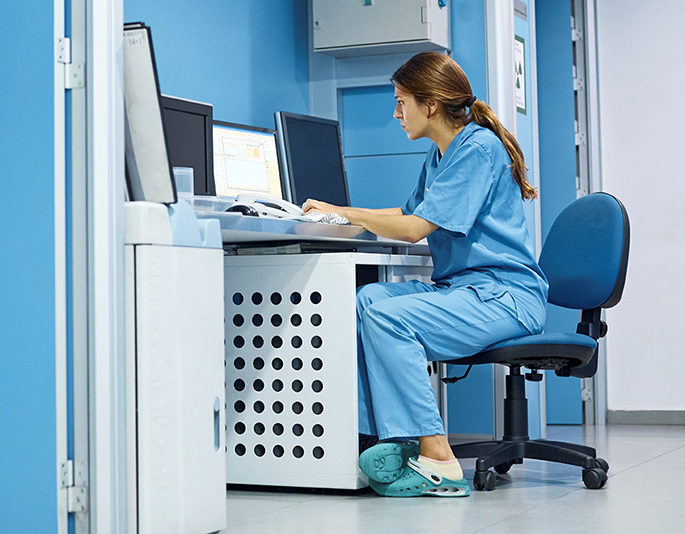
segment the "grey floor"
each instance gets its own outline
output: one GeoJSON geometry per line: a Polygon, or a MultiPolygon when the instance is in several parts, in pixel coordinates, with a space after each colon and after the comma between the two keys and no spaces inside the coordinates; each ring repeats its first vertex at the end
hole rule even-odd
{"type": "MultiPolygon", "coordinates": [[[[548,428],[548,438],[591,445],[610,463],[609,480],[602,490],[587,490],[582,482],[580,468],[529,460],[504,475],[499,475],[496,489],[490,492],[472,491],[468,498],[448,499],[430,497],[408,498],[385,498],[363,491],[348,495],[324,495],[305,493],[276,493],[264,491],[228,491],[228,528],[221,533],[280,533],[312,534],[331,533],[451,532],[468,533],[536,533],[555,534],[592,532],[629,534],[634,533],[685,534],[685,493],[681,487],[680,470],[685,468],[685,426],[613,426],[601,427],[557,426],[548,428]]],[[[464,460],[462,464],[467,480],[472,481],[475,460],[464,460]]]]}

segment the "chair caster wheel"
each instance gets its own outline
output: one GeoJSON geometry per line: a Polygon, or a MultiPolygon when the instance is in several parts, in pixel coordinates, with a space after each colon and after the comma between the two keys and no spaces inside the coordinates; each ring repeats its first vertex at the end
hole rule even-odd
{"type": "Polygon", "coordinates": [[[496,481],[496,476],[494,472],[487,470],[489,471],[476,471],[474,475],[473,483],[476,490],[483,490],[490,491],[495,489],[496,481]]]}
{"type": "Polygon", "coordinates": [[[588,489],[599,489],[605,486],[608,479],[607,473],[599,467],[594,468],[584,469],[582,477],[585,485],[588,489]]]}
{"type": "Polygon", "coordinates": [[[601,469],[606,473],[609,471],[609,464],[604,459],[600,458],[596,458],[595,461],[595,467],[601,469]]]}
{"type": "Polygon", "coordinates": [[[499,474],[506,474],[511,468],[514,462],[508,461],[494,466],[495,471],[499,474]]]}

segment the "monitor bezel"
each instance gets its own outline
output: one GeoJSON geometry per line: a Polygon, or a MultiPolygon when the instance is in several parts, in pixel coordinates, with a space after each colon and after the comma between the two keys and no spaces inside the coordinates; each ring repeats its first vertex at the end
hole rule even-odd
{"type": "MultiPolygon", "coordinates": [[[[261,133],[268,133],[273,135],[275,139],[278,170],[280,183],[281,184],[282,198],[289,201],[289,198],[284,178],[282,160],[277,131],[273,129],[254,126],[217,120],[213,120],[212,127],[212,137],[213,135],[213,128],[215,125],[261,133]]],[[[212,152],[212,161],[214,157],[213,150],[212,152]]],[[[214,177],[213,179],[213,186],[215,187],[214,177]]]]}
{"type": "Polygon", "coordinates": [[[213,106],[210,104],[174,96],[163,94],[161,97],[163,108],[181,112],[190,113],[206,117],[205,136],[205,166],[206,170],[205,183],[205,192],[194,191],[196,195],[204,195],[215,196],[216,194],[214,179],[213,159],[213,106]]]}
{"type": "MultiPolygon", "coordinates": [[[[296,204],[297,193],[293,178],[293,174],[291,166],[291,158],[290,147],[288,141],[288,119],[303,120],[301,121],[323,124],[336,127],[343,179],[343,183],[347,206],[351,206],[342,140],[341,126],[339,121],[320,117],[283,111],[275,112],[275,119],[277,130],[277,138],[279,142],[279,150],[281,153],[281,158],[285,161],[284,170],[285,180],[288,185],[288,200],[296,204]]],[[[302,202],[307,201],[304,198],[302,202]]]]}

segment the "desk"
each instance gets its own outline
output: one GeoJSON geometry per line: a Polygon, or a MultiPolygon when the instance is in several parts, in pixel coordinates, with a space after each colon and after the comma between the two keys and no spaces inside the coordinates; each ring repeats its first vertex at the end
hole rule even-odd
{"type": "Polygon", "coordinates": [[[394,253],[404,253],[412,250],[427,256],[427,247],[420,245],[416,246],[402,241],[395,241],[382,238],[358,226],[315,223],[281,219],[275,219],[245,216],[238,213],[212,212],[196,212],[198,219],[217,219],[220,223],[222,239],[225,244],[237,244],[283,242],[308,242],[329,243],[337,245],[346,245],[356,248],[383,247],[392,249],[394,253]]]}
{"type": "Polygon", "coordinates": [[[369,483],[358,468],[358,436],[356,338],[356,277],[359,266],[377,266],[380,281],[400,281],[408,276],[429,278],[432,270],[430,257],[420,256],[359,253],[328,253],[324,254],[292,254],[272,256],[224,256],[227,432],[227,483],[319,488],[358,489],[369,483]]]}

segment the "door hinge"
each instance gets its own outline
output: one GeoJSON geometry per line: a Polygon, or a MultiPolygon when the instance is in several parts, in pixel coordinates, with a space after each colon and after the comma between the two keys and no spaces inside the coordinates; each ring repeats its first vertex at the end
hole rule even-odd
{"type": "Polygon", "coordinates": [[[85,63],[72,63],[71,39],[67,37],[58,38],[58,62],[64,64],[64,81],[65,89],[83,88],[85,85],[85,63]]]}
{"type": "Polygon", "coordinates": [[[61,464],[60,469],[60,487],[67,491],[67,509],[68,513],[82,513],[87,511],[88,496],[85,470],[82,463],[75,463],[72,459],[61,464]]]}
{"type": "Polygon", "coordinates": [[[592,385],[584,380],[583,379],[583,384],[581,390],[581,400],[584,402],[592,402],[593,398],[593,394],[592,385]]]}

